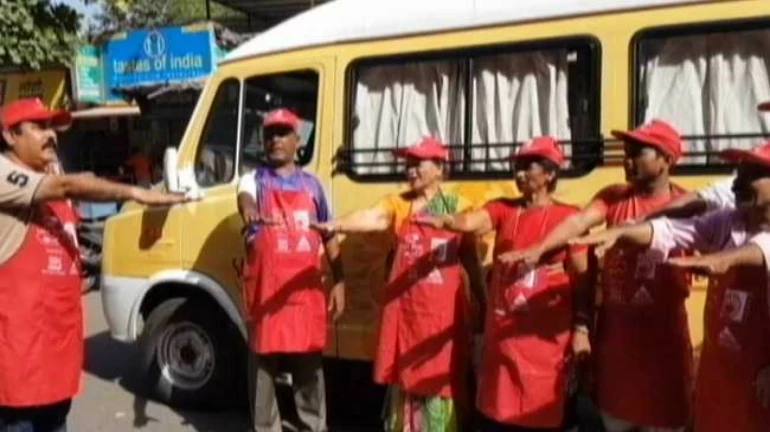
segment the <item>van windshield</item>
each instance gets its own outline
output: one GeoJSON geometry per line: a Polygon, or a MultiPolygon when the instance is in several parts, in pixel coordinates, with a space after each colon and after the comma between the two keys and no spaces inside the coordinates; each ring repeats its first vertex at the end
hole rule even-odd
{"type": "Polygon", "coordinates": [[[244,91],[244,104],[242,112],[241,155],[240,173],[243,174],[252,170],[260,163],[264,154],[264,146],[262,134],[262,125],[265,115],[273,109],[282,108],[289,109],[299,116],[302,121],[298,132],[300,136],[300,148],[297,153],[297,162],[301,165],[305,165],[311,160],[315,144],[316,131],[315,127],[317,108],[319,76],[317,72],[309,70],[258,76],[245,80],[244,91]]]}

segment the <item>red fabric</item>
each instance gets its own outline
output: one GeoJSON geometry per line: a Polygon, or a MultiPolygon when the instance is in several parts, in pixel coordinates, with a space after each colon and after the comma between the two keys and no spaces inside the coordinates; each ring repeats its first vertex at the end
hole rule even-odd
{"type": "Polygon", "coordinates": [[[540,136],[533,139],[522,146],[517,153],[511,155],[511,159],[535,156],[547,159],[559,166],[564,162],[564,154],[557,142],[555,138],[548,136],[540,136]]]}
{"type": "Polygon", "coordinates": [[[30,225],[24,243],[12,258],[0,266],[0,405],[17,407],[46,405],[72,398],[79,391],[81,370],[83,363],[83,322],[81,302],[81,281],[78,251],[75,234],[76,216],[71,206],[65,200],[41,205],[33,209],[30,225]]]}
{"type": "Polygon", "coordinates": [[[260,211],[281,223],[277,225],[265,225],[260,228],[251,244],[244,275],[245,279],[244,301],[249,328],[249,346],[255,353],[296,353],[321,351],[326,343],[327,332],[326,323],[327,313],[320,258],[322,241],[320,235],[309,227],[309,222],[317,213],[311,193],[307,190],[285,191],[265,185],[260,191],[260,211]]]}
{"type": "Polygon", "coordinates": [[[280,125],[281,126],[287,126],[296,131],[300,123],[299,117],[291,111],[287,109],[282,108],[271,111],[267,114],[263,123],[263,127],[267,128],[268,127],[280,125]]]}
{"type": "Polygon", "coordinates": [[[724,431],[763,432],[770,431],[770,410],[760,405],[754,384],[758,373],[761,369],[770,365],[770,315],[768,311],[767,286],[768,282],[765,269],[757,268],[738,268],[730,271],[724,276],[712,279],[708,289],[705,311],[705,336],[698,375],[695,410],[695,429],[699,432],[720,432],[724,431]]]}
{"type": "Polygon", "coordinates": [[[466,394],[466,374],[469,366],[470,336],[467,299],[463,286],[462,272],[458,256],[461,237],[456,234],[419,225],[408,219],[402,225],[397,236],[397,247],[392,272],[384,295],[374,373],[374,378],[377,383],[396,384],[408,392],[419,395],[452,397],[463,403],[466,394]]]}
{"type": "MultiPolygon", "coordinates": [[[[678,427],[687,424],[691,410],[692,388],[692,351],[684,302],[689,294],[690,279],[688,273],[665,266],[657,266],[665,258],[652,250],[619,245],[608,251],[604,259],[602,278],[601,305],[599,309],[594,354],[597,400],[600,409],[616,417],[638,425],[661,427],[678,427]]],[[[673,185],[670,194],[651,198],[638,194],[630,185],[613,185],[601,191],[591,205],[603,211],[608,225],[612,226],[636,219],[656,209],[685,192],[680,188],[673,185]]],[[[683,251],[675,251],[674,255],[681,255],[683,251]]]]}
{"type": "MultiPolygon", "coordinates": [[[[477,407],[486,416],[498,422],[536,428],[552,428],[561,426],[565,405],[573,309],[572,285],[564,269],[567,264],[567,247],[544,257],[536,269],[510,269],[495,262],[493,266],[486,320],[477,407]]],[[[485,206],[497,231],[494,256],[515,249],[524,249],[537,243],[566,218],[578,212],[576,208],[559,203],[525,210],[519,201],[497,200],[485,206]]]]}
{"type": "Polygon", "coordinates": [[[729,162],[736,163],[751,163],[761,165],[766,167],[770,166],[770,140],[761,145],[756,146],[749,150],[737,149],[728,149],[721,152],[719,156],[729,162]]]}
{"type": "Polygon", "coordinates": [[[615,130],[611,131],[613,136],[620,139],[639,142],[656,148],[676,160],[680,158],[683,152],[681,138],[679,132],[671,125],[665,121],[657,120],[653,120],[630,131],[621,131],[615,130]]]}
{"type": "Polygon", "coordinates": [[[27,98],[14,101],[7,104],[3,107],[0,116],[0,124],[4,130],[25,121],[45,121],[50,120],[57,125],[65,125],[72,122],[72,118],[69,112],[61,110],[51,111],[44,104],[40,98],[27,98]]]}
{"type": "Polygon", "coordinates": [[[440,160],[449,160],[450,156],[449,149],[438,139],[431,137],[426,137],[417,143],[411,146],[393,150],[393,154],[397,157],[409,157],[421,160],[437,159],[440,160]]]}

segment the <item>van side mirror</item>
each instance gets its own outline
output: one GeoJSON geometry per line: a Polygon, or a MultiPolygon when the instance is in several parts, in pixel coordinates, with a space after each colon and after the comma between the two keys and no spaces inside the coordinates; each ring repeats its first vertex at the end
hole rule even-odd
{"type": "Polygon", "coordinates": [[[172,147],[167,147],[164,154],[164,160],[163,171],[164,181],[166,188],[169,192],[182,192],[179,185],[178,164],[178,152],[176,148],[172,147]]]}

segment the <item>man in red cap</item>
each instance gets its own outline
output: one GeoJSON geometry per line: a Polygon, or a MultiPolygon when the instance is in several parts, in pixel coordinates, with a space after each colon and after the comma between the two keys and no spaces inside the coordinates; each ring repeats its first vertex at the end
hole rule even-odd
{"type": "Polygon", "coordinates": [[[523,265],[512,268],[501,264],[497,258],[509,251],[527,248],[535,244],[565,219],[578,213],[580,209],[555,201],[552,197],[564,156],[555,139],[548,137],[537,137],[523,145],[513,157],[516,185],[522,196],[516,199],[504,198],[493,200],[477,211],[431,218],[425,222],[439,228],[469,234],[484,235],[494,231],[496,235],[485,322],[479,388],[476,406],[487,420],[480,430],[556,430],[564,425],[568,374],[571,368],[566,365],[568,357],[588,355],[588,326],[582,292],[586,284],[575,277],[587,274],[586,254],[583,248],[562,247],[531,266],[523,265]],[[583,313],[572,313],[576,309],[583,313]]]}
{"type": "Polygon", "coordinates": [[[722,158],[738,165],[737,176],[733,189],[737,207],[718,210],[693,219],[656,219],[650,222],[616,228],[578,240],[579,243],[596,245],[598,252],[611,248],[619,241],[651,249],[665,258],[675,248],[696,248],[703,256],[669,259],[667,263],[710,275],[704,317],[704,340],[695,391],[694,430],[701,432],[718,432],[730,430],[750,432],[770,431],[770,311],[768,305],[770,282],[770,171],[770,142],[749,151],[733,149],[722,152],[722,158]]]}
{"type": "MultiPolygon", "coordinates": [[[[690,415],[692,354],[684,302],[689,293],[690,281],[685,272],[665,271],[658,266],[662,258],[654,253],[619,245],[607,253],[602,270],[602,290],[593,353],[595,370],[597,403],[602,411],[607,431],[624,431],[636,428],[661,430],[680,430],[686,425],[690,415]]],[[[582,211],[566,219],[540,243],[525,250],[512,252],[499,259],[510,264],[522,261],[529,263],[537,262],[545,255],[592,228],[606,223],[610,227],[637,220],[686,192],[669,181],[669,172],[683,152],[679,133],[664,121],[653,121],[630,131],[612,131],[613,135],[624,142],[624,165],[627,183],[608,186],[601,190],[582,211]]]]}
{"type": "Polygon", "coordinates": [[[282,430],[274,386],[275,378],[286,369],[291,375],[300,430],[318,432],[327,431],[324,375],[322,367],[322,351],[326,343],[328,311],[337,320],[344,309],[344,286],[338,240],[332,235],[322,236],[310,228],[313,223],[329,221],[330,212],[321,183],[316,177],[296,166],[295,158],[299,143],[300,119],[288,109],[278,109],[267,113],[262,126],[263,141],[265,148],[265,165],[241,178],[238,196],[239,209],[247,227],[247,258],[244,277],[244,304],[249,329],[251,402],[253,427],[258,432],[278,432],[282,430]],[[333,273],[334,285],[327,300],[320,255],[324,247],[333,273]]]}
{"type": "Polygon", "coordinates": [[[66,429],[66,418],[72,397],[78,392],[83,358],[83,336],[81,302],[81,280],[75,226],[78,221],[68,199],[103,200],[134,200],[147,204],[167,205],[186,201],[185,197],[157,192],[111,182],[86,173],[67,175],[49,174],[57,160],[57,128],[71,123],[71,115],[64,111],[51,111],[38,99],[23,99],[4,105],[0,117],[3,138],[0,159],[0,245],[0,430],[62,431],[66,429]]]}

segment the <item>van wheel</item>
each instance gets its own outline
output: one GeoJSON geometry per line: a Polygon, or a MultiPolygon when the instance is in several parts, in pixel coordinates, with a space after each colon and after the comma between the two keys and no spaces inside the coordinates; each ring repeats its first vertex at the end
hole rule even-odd
{"type": "Polygon", "coordinates": [[[146,320],[141,340],[142,352],[142,364],[149,388],[161,401],[170,405],[194,407],[217,405],[233,397],[232,390],[237,387],[235,383],[237,369],[232,366],[241,363],[237,357],[237,340],[230,327],[221,317],[220,313],[196,299],[173,298],[162,303],[151,312],[146,320]]]}

